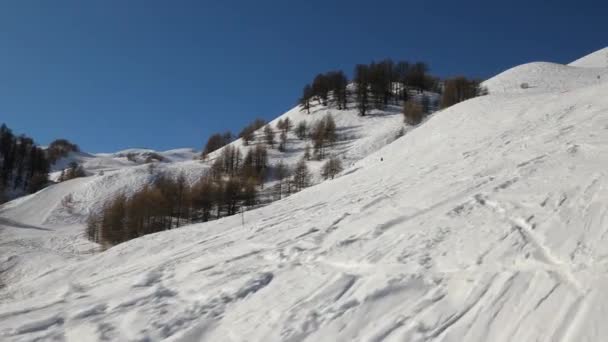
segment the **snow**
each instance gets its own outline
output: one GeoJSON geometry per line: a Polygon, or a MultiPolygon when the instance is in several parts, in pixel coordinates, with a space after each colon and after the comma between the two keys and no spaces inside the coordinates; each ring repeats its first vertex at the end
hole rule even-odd
{"type": "Polygon", "coordinates": [[[606,47],[581,58],[569,64],[570,66],[592,68],[608,68],[608,47],[606,47]]]}
{"type": "Polygon", "coordinates": [[[153,154],[157,154],[161,156],[168,162],[180,162],[192,160],[197,158],[201,153],[191,148],[182,148],[169,150],[160,152],[150,149],[142,149],[132,148],[113,153],[100,153],[95,156],[102,157],[125,158],[128,154],[132,154],[136,156],[140,159],[145,159],[148,155],[153,154]]]}
{"type": "Polygon", "coordinates": [[[65,157],[60,159],[52,165],[51,171],[56,173],[68,168],[70,164],[74,162],[82,166],[89,174],[94,173],[99,171],[114,170],[134,165],[130,162],[128,162],[125,157],[121,159],[103,155],[98,156],[83,152],[71,152],[65,157]]]}
{"type": "MultiPolygon", "coordinates": [[[[146,181],[146,164],[65,182],[1,207],[1,248],[0,337],[7,341],[54,340],[299,341],[601,341],[608,333],[604,320],[607,311],[608,259],[608,174],[608,84],[601,69],[532,63],[511,69],[485,82],[491,94],[467,101],[440,112],[392,143],[399,115],[378,115],[365,118],[335,111],[334,116],[339,127],[353,126],[352,134],[361,137],[344,142],[348,169],[338,177],[246,214],[244,226],[239,216],[141,237],[95,254],[73,234],[81,216],[118,189],[135,189],[146,181]],[[69,192],[75,199],[71,214],[61,212],[56,203],[69,192]],[[535,87],[521,89],[523,81],[535,87]]],[[[198,161],[157,164],[171,172],[187,170],[193,175],[208,166],[198,161]]],[[[293,110],[286,113],[295,122],[321,118],[293,110]]],[[[301,146],[294,140],[288,160],[299,158],[301,146]]]]}
{"type": "Polygon", "coordinates": [[[535,62],[518,66],[510,69],[483,83],[492,94],[502,93],[509,94],[517,94],[544,93],[548,91],[555,92],[565,92],[587,86],[600,84],[607,81],[608,75],[608,68],[604,69],[600,68],[583,68],[544,62],[535,62]],[[524,83],[528,84],[526,88],[521,88],[524,83]]]}
{"type": "Polygon", "coordinates": [[[194,149],[186,148],[181,148],[160,152],[149,149],[129,149],[113,153],[105,153],[91,154],[84,152],[70,152],[67,157],[62,158],[52,165],[52,175],[58,176],[61,171],[69,167],[70,163],[75,162],[83,167],[87,174],[95,174],[101,172],[118,170],[133,166],[144,164],[146,158],[152,154],[158,155],[162,157],[164,162],[170,162],[174,163],[190,161],[195,159],[201,154],[194,149]],[[126,156],[130,154],[134,156],[135,161],[131,161],[126,156]]]}

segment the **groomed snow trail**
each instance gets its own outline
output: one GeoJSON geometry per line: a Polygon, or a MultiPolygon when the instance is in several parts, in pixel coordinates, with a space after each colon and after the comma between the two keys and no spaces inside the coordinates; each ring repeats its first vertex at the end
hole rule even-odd
{"type": "MultiPolygon", "coordinates": [[[[604,70],[556,73],[553,65],[543,63],[535,73],[539,87],[529,92],[509,92],[505,84],[518,84],[519,73],[487,81],[501,87],[490,95],[467,101],[437,114],[401,138],[352,166],[343,176],[246,214],[244,227],[239,216],[139,238],[99,253],[67,258],[45,273],[35,269],[36,262],[27,262],[31,269],[6,271],[14,281],[0,295],[0,335],[3,341],[29,341],[34,339],[92,341],[586,341],[602,341],[608,333],[604,320],[608,305],[608,199],[608,82],[593,82],[604,70]],[[579,78],[557,89],[550,85],[574,73],[579,78]]],[[[7,215],[20,209],[18,203],[5,209],[7,215]]]]}

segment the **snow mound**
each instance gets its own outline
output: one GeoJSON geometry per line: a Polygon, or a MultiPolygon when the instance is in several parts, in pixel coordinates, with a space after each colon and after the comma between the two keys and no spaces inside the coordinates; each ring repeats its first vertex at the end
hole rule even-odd
{"type": "Polygon", "coordinates": [[[608,69],[601,69],[581,68],[546,62],[534,62],[515,67],[503,72],[484,82],[483,85],[487,87],[490,93],[496,94],[505,93],[515,94],[530,93],[553,92],[564,92],[583,87],[608,82],[608,69]]]}
{"type": "Polygon", "coordinates": [[[608,47],[602,49],[585,56],[569,64],[570,66],[590,68],[608,68],[608,47]]]}

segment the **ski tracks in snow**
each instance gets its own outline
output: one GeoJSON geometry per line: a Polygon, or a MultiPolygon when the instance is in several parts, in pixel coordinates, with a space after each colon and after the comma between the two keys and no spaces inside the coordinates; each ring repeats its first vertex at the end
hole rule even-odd
{"type": "Polygon", "coordinates": [[[562,280],[580,293],[584,293],[581,284],[579,284],[576,278],[572,273],[570,264],[562,261],[559,257],[555,256],[549,247],[545,244],[540,236],[534,231],[534,227],[525,218],[514,216],[510,216],[507,210],[497,202],[481,195],[474,196],[476,203],[488,208],[505,220],[511,225],[513,231],[517,232],[525,243],[531,244],[537,251],[537,259],[546,265],[545,269],[559,274],[562,280]]]}

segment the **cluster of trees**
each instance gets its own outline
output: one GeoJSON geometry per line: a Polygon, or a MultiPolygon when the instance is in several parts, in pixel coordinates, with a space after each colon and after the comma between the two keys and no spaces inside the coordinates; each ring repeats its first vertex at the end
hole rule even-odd
{"type": "Polygon", "coordinates": [[[58,160],[63,157],[67,157],[70,152],[80,152],[79,146],[65,139],[57,139],[50,143],[47,149],[47,156],[50,164],[54,164],[58,160]]]}
{"type": "Polygon", "coordinates": [[[311,101],[315,100],[320,104],[327,106],[330,100],[339,109],[347,109],[347,104],[348,94],[347,90],[348,80],[343,71],[338,70],[325,73],[319,74],[313,80],[312,85],[308,84],[304,87],[302,96],[299,101],[300,105],[310,113],[311,101]]]}
{"type": "MultiPolygon", "coordinates": [[[[360,115],[366,116],[372,108],[383,110],[389,103],[402,104],[407,123],[417,123],[434,108],[444,108],[476,96],[486,95],[488,90],[480,86],[480,81],[468,79],[464,77],[456,77],[443,81],[429,74],[429,66],[423,62],[411,63],[407,61],[401,61],[395,62],[390,59],[385,59],[381,61],[355,65],[352,82],[354,86],[354,101],[360,115]],[[432,104],[429,96],[423,95],[425,91],[430,91],[441,95],[441,101],[435,100],[432,104]],[[410,99],[412,91],[421,94],[415,99],[410,99]]],[[[346,109],[349,97],[347,85],[349,81],[342,71],[333,71],[317,75],[311,85],[306,85],[298,104],[310,114],[311,101],[317,100],[318,104],[326,106],[334,105],[339,109],[346,109]]]]}
{"type": "Polygon", "coordinates": [[[328,114],[322,119],[316,122],[310,131],[310,137],[313,143],[313,151],[314,157],[318,160],[324,159],[326,155],[326,151],[327,147],[336,142],[338,137],[336,130],[336,125],[334,120],[332,116],[328,114]]]}
{"type": "MultiPolygon", "coordinates": [[[[286,151],[288,139],[288,134],[292,129],[300,140],[311,140],[313,149],[312,154],[308,145],[304,160],[310,160],[312,156],[319,161],[326,157],[326,149],[338,139],[336,124],[331,115],[327,115],[309,127],[305,121],[300,121],[294,130],[294,125],[290,118],[281,119],[277,121],[275,128],[259,119],[246,126],[240,134],[246,146],[251,144],[255,139],[255,131],[263,128],[262,140],[247,150],[245,156],[239,147],[232,146],[220,146],[220,143],[226,143],[228,139],[222,140],[222,137],[227,137],[231,134],[214,134],[210,139],[204,151],[211,151],[218,148],[223,147],[222,152],[213,160],[211,173],[215,178],[228,177],[238,177],[242,179],[252,180],[262,187],[268,174],[268,148],[274,148],[277,144],[276,136],[279,132],[279,137],[277,149],[282,152],[286,151]]],[[[209,152],[203,153],[207,156],[209,152]]]]}
{"type": "MultiPolygon", "coordinates": [[[[232,138],[231,134],[215,134],[210,138],[205,150],[207,154],[223,147],[213,161],[210,170],[191,186],[183,175],[174,179],[158,174],[152,185],[146,187],[130,196],[121,194],[108,201],[100,212],[92,214],[88,217],[87,236],[95,242],[113,245],[143,235],[177,227],[185,223],[199,222],[237,213],[243,206],[250,207],[259,203],[259,189],[264,187],[264,182],[270,177],[277,181],[271,193],[279,198],[301,190],[310,185],[312,177],[304,158],[292,168],[282,162],[270,166],[268,158],[268,149],[275,146],[275,132],[280,132],[279,150],[284,149],[287,141],[287,134],[294,126],[289,117],[278,121],[274,129],[268,124],[262,124],[262,120],[257,120],[246,127],[242,133],[253,135],[248,144],[255,140],[253,133],[263,127],[264,131],[264,140],[246,149],[244,154],[239,147],[227,145],[232,138]]],[[[312,139],[315,144],[315,154],[323,155],[324,147],[336,140],[336,125],[331,116],[327,116],[315,124],[310,133],[305,122],[299,124],[304,139],[312,139]]],[[[342,168],[333,161],[331,167],[324,171],[327,178],[333,177],[342,168]]],[[[71,165],[63,177],[69,178],[79,171],[78,165],[71,165]]]]}
{"type": "Polygon", "coordinates": [[[82,166],[77,163],[78,162],[72,161],[69,165],[67,169],[62,170],[62,171],[58,179],[59,182],[70,180],[76,178],[83,177],[87,176],[82,166]]]}
{"type": "Polygon", "coordinates": [[[468,79],[464,76],[460,76],[445,80],[441,103],[441,108],[446,108],[458,103],[474,97],[486,95],[488,94],[488,90],[482,86],[480,80],[468,79]]]}
{"type": "MultiPolygon", "coordinates": [[[[276,138],[276,131],[263,119],[257,118],[243,128],[237,137],[242,139],[245,146],[249,145],[256,140],[255,132],[263,128],[263,138],[265,143],[271,148],[275,148],[276,138]]],[[[229,144],[234,140],[232,133],[227,132],[222,134],[217,133],[212,135],[208,140],[203,150],[202,157],[204,160],[212,152],[229,144]]],[[[276,129],[280,134],[278,149],[284,153],[287,141],[287,134],[293,127],[293,125],[289,118],[277,121],[276,129]]]]}
{"type": "MultiPolygon", "coordinates": [[[[209,137],[201,154],[201,159],[206,160],[209,154],[229,144],[235,140],[235,136],[229,131],[222,133],[214,133],[209,137]]],[[[259,118],[257,118],[243,128],[236,137],[242,139],[245,147],[255,140],[255,132],[263,127],[267,125],[266,120],[259,118]]]]}
{"type": "Polygon", "coordinates": [[[284,122],[279,121],[276,127],[281,128],[281,137],[279,147],[280,152],[285,150],[281,147],[286,143],[286,134],[292,127],[295,134],[302,141],[311,140],[313,149],[311,152],[311,145],[306,145],[306,151],[304,157],[305,160],[311,160],[313,156],[317,160],[323,160],[326,156],[326,149],[338,140],[337,126],[331,114],[327,114],[326,116],[309,126],[305,121],[300,121],[294,128],[289,118],[286,118],[284,122]]]}
{"type": "Polygon", "coordinates": [[[129,197],[123,194],[119,194],[105,203],[102,210],[98,213],[93,213],[88,217],[86,233],[89,239],[99,243],[113,245],[144,235],[178,227],[184,224],[205,221],[225,215],[232,215],[238,212],[241,206],[250,206],[255,204],[257,192],[254,184],[242,181],[239,177],[234,177],[218,180],[208,175],[203,176],[195,183],[191,185],[183,173],[175,178],[169,177],[161,174],[157,176],[152,185],[146,186],[129,197]]]}
{"type": "Polygon", "coordinates": [[[342,164],[340,160],[336,157],[332,157],[324,164],[321,170],[321,176],[325,179],[332,179],[343,170],[342,164]]]}
{"type": "Polygon", "coordinates": [[[404,122],[410,125],[416,125],[420,123],[428,112],[426,112],[421,104],[415,101],[408,101],[404,103],[402,114],[404,115],[404,122]]]}
{"type": "MultiPolygon", "coordinates": [[[[383,109],[392,99],[397,104],[401,101],[407,101],[409,91],[415,90],[421,92],[425,90],[440,91],[440,83],[438,79],[430,75],[428,65],[422,62],[412,63],[405,61],[394,62],[390,59],[386,59],[379,62],[372,62],[368,64],[360,64],[355,67],[353,81],[355,88],[355,101],[360,115],[366,115],[371,108],[383,109]]],[[[304,87],[299,103],[301,107],[310,113],[311,102],[315,100],[320,104],[325,106],[334,105],[339,109],[347,109],[349,95],[348,90],[348,79],[342,71],[333,71],[317,75],[311,84],[304,87]]]]}
{"type": "MultiPolygon", "coordinates": [[[[310,186],[312,176],[305,161],[312,159],[309,147],[303,159],[291,168],[282,161],[274,165],[270,164],[268,158],[268,148],[275,148],[275,135],[279,133],[278,149],[284,151],[287,143],[287,135],[292,129],[301,140],[310,139],[314,148],[312,154],[317,160],[325,159],[327,147],[336,142],[338,137],[336,123],[331,115],[327,115],[309,127],[304,120],[295,126],[289,118],[280,119],[274,127],[258,119],[247,126],[240,134],[241,138],[249,137],[245,154],[238,146],[226,145],[233,140],[231,133],[217,134],[211,136],[204,151],[205,155],[223,147],[212,162],[210,170],[194,184],[187,182],[183,174],[175,178],[168,177],[160,174],[153,183],[130,196],[120,194],[105,203],[101,212],[91,214],[88,219],[87,236],[95,242],[112,245],[147,234],[174,228],[186,223],[202,222],[228,215],[235,215],[242,207],[250,207],[260,203],[259,193],[268,178],[276,181],[274,187],[267,193],[279,199],[310,186]],[[263,128],[263,140],[251,145],[255,138],[254,132],[263,128]]],[[[331,157],[322,167],[321,174],[325,179],[334,178],[342,169],[341,160],[331,157]]],[[[65,178],[69,178],[78,173],[79,167],[74,164],[65,173],[65,178]]],[[[155,172],[153,166],[149,172],[155,172]]]]}
{"type": "MultiPolygon", "coordinates": [[[[307,167],[306,158],[302,158],[292,169],[281,161],[274,167],[274,175],[277,182],[274,189],[276,198],[279,199],[310,186],[312,175],[307,167]]],[[[343,170],[341,161],[336,157],[332,157],[326,161],[321,170],[321,176],[325,179],[332,179],[343,170]]]]}
{"type": "Polygon", "coordinates": [[[265,180],[267,176],[268,167],[268,154],[266,146],[262,144],[258,144],[248,150],[244,157],[241,151],[238,147],[228,146],[224,148],[219,156],[214,161],[211,167],[211,175],[213,179],[218,180],[225,178],[238,178],[244,181],[263,186],[265,180]]]}
{"type": "MultiPolygon", "coordinates": [[[[217,134],[211,137],[206,150],[207,154],[221,147],[224,147],[213,161],[210,170],[194,184],[189,184],[183,174],[174,179],[163,175],[156,175],[156,181],[130,196],[121,194],[105,203],[101,211],[90,215],[88,219],[87,232],[88,237],[95,242],[113,245],[143,235],[174,228],[186,223],[202,222],[228,215],[234,215],[243,207],[250,207],[259,203],[259,189],[263,189],[265,180],[271,178],[277,182],[269,193],[279,199],[310,186],[312,176],[304,158],[291,168],[281,161],[271,166],[268,159],[268,148],[273,148],[275,144],[275,133],[280,132],[279,149],[283,149],[287,141],[287,133],[295,128],[289,117],[278,121],[274,129],[270,124],[262,125],[261,119],[249,125],[243,133],[250,134],[263,127],[264,133],[263,140],[247,148],[245,154],[238,146],[220,146],[233,138],[231,134],[217,134]]],[[[315,123],[309,130],[305,122],[300,122],[295,129],[297,135],[303,139],[311,139],[314,146],[314,154],[317,159],[323,159],[327,146],[337,140],[336,125],[330,114],[315,123]]],[[[323,166],[322,177],[332,178],[343,169],[339,159],[332,158],[323,166]]],[[[65,177],[71,177],[73,170],[78,170],[78,165],[72,165],[65,177]]],[[[154,168],[150,168],[150,172],[154,172],[154,168]]]]}
{"type": "Polygon", "coordinates": [[[287,133],[293,128],[293,124],[288,116],[286,118],[278,120],[276,126],[279,131],[287,133]]]}
{"type": "MultiPolygon", "coordinates": [[[[209,154],[229,144],[235,140],[235,136],[229,131],[222,133],[214,133],[209,137],[201,154],[201,159],[206,160],[209,154]]],[[[255,140],[255,132],[266,125],[266,120],[259,118],[257,118],[242,129],[236,137],[237,138],[242,138],[245,147],[255,140]]]]}
{"type": "Polygon", "coordinates": [[[312,176],[309,170],[305,159],[301,159],[293,168],[288,166],[282,161],[275,165],[272,170],[276,182],[273,191],[276,199],[280,199],[285,196],[288,196],[293,193],[298,192],[307,187],[310,186],[312,176]]]}
{"type": "Polygon", "coordinates": [[[276,126],[279,131],[280,131],[279,140],[278,150],[282,152],[285,152],[287,147],[287,140],[288,142],[287,133],[293,128],[293,124],[289,118],[288,117],[284,119],[279,119],[276,126]]]}
{"type": "MultiPolygon", "coordinates": [[[[258,203],[258,180],[248,176],[249,172],[257,174],[262,166],[266,165],[266,159],[262,151],[263,145],[260,149],[248,155],[253,162],[249,163],[247,155],[240,163],[238,149],[227,148],[222,153],[223,163],[219,176],[215,169],[204,175],[193,184],[189,183],[183,173],[174,178],[159,174],[153,183],[130,196],[119,194],[105,203],[101,211],[88,216],[86,233],[88,238],[97,243],[113,245],[148,234],[179,227],[184,224],[207,221],[225,216],[237,214],[243,207],[251,207],[258,203]],[[231,169],[240,169],[240,173],[229,175],[231,169]]],[[[310,185],[311,176],[306,163],[302,160],[292,170],[281,162],[272,169],[277,180],[276,193],[278,197],[298,191],[310,185]]]]}
{"type": "Polygon", "coordinates": [[[371,108],[384,109],[392,99],[396,105],[400,101],[406,102],[409,97],[409,91],[416,91],[421,92],[439,89],[438,79],[433,77],[428,74],[429,69],[427,64],[420,62],[411,64],[406,61],[402,61],[395,63],[389,59],[378,62],[373,62],[369,64],[360,64],[355,67],[354,78],[353,80],[356,88],[356,101],[359,114],[363,116],[367,114],[371,108]]]}
{"type": "Polygon", "coordinates": [[[239,133],[238,137],[243,139],[244,145],[248,145],[255,137],[253,133],[266,125],[266,121],[262,119],[258,118],[248,125],[239,133]]]}
{"type": "MultiPolygon", "coordinates": [[[[212,152],[224,147],[222,151],[213,161],[210,171],[193,184],[188,183],[183,174],[176,178],[159,175],[153,184],[145,187],[131,196],[119,195],[105,204],[102,212],[90,215],[87,233],[91,240],[102,243],[115,244],[143,235],[177,227],[185,223],[198,222],[235,214],[243,207],[259,204],[259,189],[269,177],[277,181],[272,191],[277,198],[299,191],[310,185],[311,177],[306,161],[311,159],[324,160],[327,156],[327,148],[336,142],[338,137],[335,121],[330,114],[310,125],[303,120],[296,125],[288,118],[280,119],[274,128],[263,119],[256,119],[241,130],[237,137],[242,138],[246,147],[256,140],[256,131],[263,130],[258,142],[244,153],[238,147],[228,146],[236,137],[230,132],[213,134],[208,140],[202,153],[203,160],[212,152]],[[268,148],[276,148],[280,151],[286,151],[288,133],[292,130],[300,140],[310,140],[312,145],[307,145],[303,158],[291,168],[281,161],[271,166],[268,160],[268,148]]],[[[458,77],[442,81],[430,75],[428,65],[422,62],[412,63],[387,59],[355,66],[353,81],[355,94],[349,94],[348,79],[343,71],[332,71],[317,75],[311,84],[305,85],[299,105],[309,113],[313,102],[325,106],[334,106],[339,110],[347,109],[349,98],[353,98],[360,115],[367,115],[371,109],[383,109],[391,103],[403,105],[404,121],[413,125],[420,123],[436,104],[431,104],[431,99],[423,92],[430,91],[441,94],[441,107],[447,107],[472,97],[488,94],[479,81],[458,77]]],[[[325,179],[332,179],[343,170],[340,158],[331,157],[321,167],[321,176],[325,179]]],[[[64,175],[68,180],[79,175],[79,166],[71,165],[64,175]]],[[[61,141],[56,155],[62,155],[63,151],[72,148],[67,141],[61,141]]]]}
{"type": "Polygon", "coordinates": [[[45,151],[37,146],[32,139],[24,135],[15,135],[4,123],[0,127],[0,199],[4,196],[6,192],[20,192],[33,193],[43,188],[48,182],[49,162],[47,157],[45,151]]]}
{"type": "MultiPolygon", "coordinates": [[[[299,122],[295,127],[290,118],[279,119],[274,128],[262,119],[256,119],[245,127],[237,136],[242,139],[245,146],[249,145],[258,138],[258,144],[254,147],[254,151],[260,147],[256,147],[261,143],[265,144],[268,148],[276,148],[281,152],[287,152],[288,133],[293,130],[296,136],[302,140],[312,139],[315,159],[321,160],[325,158],[325,149],[337,140],[336,124],[330,114],[309,127],[305,121],[299,122]],[[261,138],[254,133],[262,129],[261,138]]],[[[342,72],[331,72],[317,76],[315,80],[314,96],[325,102],[331,95],[341,93],[335,100],[341,102],[340,108],[346,108],[346,78],[342,72]],[[338,90],[334,85],[340,83],[343,90],[338,90]]],[[[215,160],[214,170],[229,170],[228,173],[233,174],[242,160],[246,162],[248,158],[243,156],[240,150],[228,146],[219,158],[215,160]]],[[[202,153],[202,159],[206,160],[210,153],[228,145],[233,141],[233,135],[229,132],[221,134],[217,133],[212,135],[208,140],[202,153]]],[[[255,178],[260,179],[260,175],[256,173],[255,178]]],[[[305,159],[310,160],[310,152],[305,159]]]]}
{"type": "Polygon", "coordinates": [[[270,147],[273,148],[276,142],[275,139],[275,132],[270,125],[266,125],[263,130],[264,138],[265,143],[270,147]]]}
{"type": "Polygon", "coordinates": [[[203,160],[207,159],[208,155],[213,152],[231,143],[234,139],[233,134],[229,131],[223,133],[216,133],[212,135],[208,138],[207,142],[202,152],[201,157],[203,160]]]}
{"type": "MultiPolygon", "coordinates": [[[[487,95],[488,91],[485,87],[481,86],[481,81],[460,76],[445,80],[443,84],[443,90],[441,95],[440,108],[446,108],[458,103],[474,97],[487,95]]],[[[431,110],[430,98],[426,95],[422,95],[421,100],[417,101],[409,100],[403,103],[403,109],[404,121],[411,125],[417,125],[423,120],[425,116],[429,114],[431,110]]]]}

